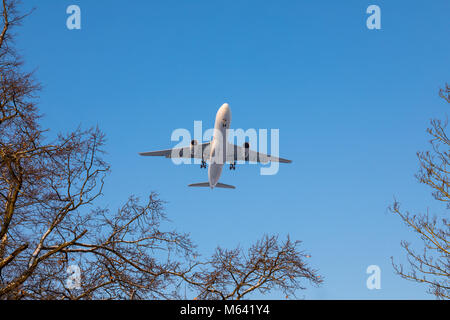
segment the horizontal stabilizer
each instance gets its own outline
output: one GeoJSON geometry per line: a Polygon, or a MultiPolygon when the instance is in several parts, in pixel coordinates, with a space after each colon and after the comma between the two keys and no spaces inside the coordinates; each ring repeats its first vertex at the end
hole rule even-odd
{"type": "Polygon", "coordinates": [[[187,186],[192,187],[210,187],[210,186],[209,182],[201,182],[203,183],[198,183],[190,184],[187,186]]]}
{"type": "Polygon", "coordinates": [[[235,186],[225,184],[221,183],[217,183],[215,187],[220,188],[224,188],[235,189],[235,186]]]}

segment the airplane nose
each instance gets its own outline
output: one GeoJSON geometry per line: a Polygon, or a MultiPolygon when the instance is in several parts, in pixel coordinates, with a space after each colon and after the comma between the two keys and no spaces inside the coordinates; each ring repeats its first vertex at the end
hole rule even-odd
{"type": "Polygon", "coordinates": [[[231,121],[231,110],[228,103],[224,103],[220,108],[217,114],[218,119],[221,119],[218,121],[224,121],[222,120],[227,119],[227,121],[231,121]]]}
{"type": "Polygon", "coordinates": [[[221,107],[220,109],[222,110],[223,114],[229,114],[227,115],[231,114],[230,108],[228,103],[224,103],[221,107]]]}

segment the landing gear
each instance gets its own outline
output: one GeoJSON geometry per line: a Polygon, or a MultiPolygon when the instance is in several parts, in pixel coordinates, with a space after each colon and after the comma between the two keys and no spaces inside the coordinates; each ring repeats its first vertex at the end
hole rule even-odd
{"type": "Polygon", "coordinates": [[[230,170],[236,170],[236,162],[232,162],[234,163],[230,163],[230,170]]]}
{"type": "Polygon", "coordinates": [[[206,162],[207,161],[202,160],[200,167],[201,168],[206,168],[207,167],[206,162]]]}

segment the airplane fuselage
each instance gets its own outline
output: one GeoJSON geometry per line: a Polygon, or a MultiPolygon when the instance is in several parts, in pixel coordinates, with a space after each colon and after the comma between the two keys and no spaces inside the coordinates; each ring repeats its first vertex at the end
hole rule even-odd
{"type": "Polygon", "coordinates": [[[229,105],[225,102],[219,109],[216,115],[213,138],[211,142],[211,151],[209,157],[208,179],[211,188],[214,188],[218,182],[222,172],[223,166],[226,162],[227,131],[230,127],[231,119],[231,111],[229,105]]]}

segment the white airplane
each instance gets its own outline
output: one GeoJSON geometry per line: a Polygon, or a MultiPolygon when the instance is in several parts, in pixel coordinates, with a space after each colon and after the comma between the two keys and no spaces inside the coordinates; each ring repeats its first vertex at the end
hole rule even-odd
{"type": "Polygon", "coordinates": [[[213,139],[209,142],[198,144],[197,140],[192,140],[189,146],[181,148],[168,149],[164,150],[138,153],[143,156],[164,156],[167,158],[194,158],[201,159],[201,168],[206,168],[207,161],[209,162],[208,175],[208,182],[197,183],[188,185],[190,187],[195,187],[226,188],[235,189],[234,186],[225,184],[218,182],[222,172],[223,166],[226,162],[230,163],[230,170],[235,170],[236,166],[236,161],[253,161],[263,163],[267,163],[271,161],[283,163],[291,163],[291,160],[276,157],[250,150],[250,144],[246,141],[242,147],[227,142],[227,131],[230,127],[231,119],[231,111],[228,104],[224,103],[219,109],[216,116],[213,139]]]}

